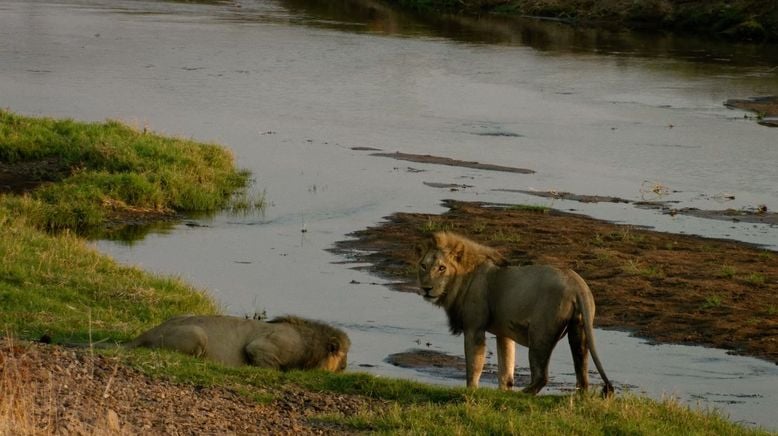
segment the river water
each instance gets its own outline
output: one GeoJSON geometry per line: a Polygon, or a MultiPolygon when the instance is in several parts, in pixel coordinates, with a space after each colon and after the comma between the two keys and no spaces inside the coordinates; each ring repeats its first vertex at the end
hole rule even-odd
{"type": "MultiPolygon", "coordinates": [[[[549,200],[505,190],[550,190],[615,196],[636,200],[653,195],[647,187],[666,186],[661,199],[704,209],[778,208],[778,132],[721,105],[725,99],[778,93],[778,50],[774,47],[720,44],[680,38],[576,30],[558,24],[529,21],[418,18],[393,11],[380,3],[311,0],[210,2],[175,2],[128,0],[0,0],[0,106],[25,114],[92,120],[117,119],[163,133],[222,143],[235,151],[239,165],[252,171],[270,203],[263,215],[233,216],[223,214],[166,227],[133,242],[97,241],[96,246],[120,261],[158,272],[177,275],[208,290],[229,314],[293,313],[336,323],[347,330],[353,341],[349,370],[447,384],[462,385],[464,380],[394,367],[385,362],[386,355],[421,347],[461,356],[461,338],[448,335],[445,314],[415,295],[394,292],[326,250],[351,232],[374,224],[395,211],[439,212],[442,198],[548,205],[549,200]],[[394,161],[354,147],[433,155],[532,169],[535,174],[516,174],[394,161]],[[454,192],[429,186],[423,182],[464,184],[470,187],[454,192]]],[[[696,407],[719,409],[736,421],[778,429],[778,366],[761,360],[728,355],[720,350],[672,345],[650,345],[623,332],[598,330],[599,352],[611,379],[622,389],[656,397],[675,396],[696,407]]],[[[778,249],[778,230],[767,225],[664,215],[627,204],[583,204],[557,200],[552,205],[600,218],[670,231],[736,239],[778,249]]],[[[575,382],[568,352],[562,346],[552,359],[552,382],[568,387],[575,382]]],[[[526,352],[520,348],[517,363],[526,372],[526,352]]]]}

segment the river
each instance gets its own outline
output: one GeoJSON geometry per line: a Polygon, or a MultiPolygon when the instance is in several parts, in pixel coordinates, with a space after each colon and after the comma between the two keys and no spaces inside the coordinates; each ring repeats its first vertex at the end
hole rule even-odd
{"type": "MultiPolygon", "coordinates": [[[[714,209],[778,208],[778,130],[760,126],[744,112],[723,107],[725,99],[778,93],[778,49],[708,42],[687,38],[572,29],[561,24],[523,20],[424,19],[397,12],[379,3],[310,0],[195,2],[124,0],[0,0],[0,106],[24,114],[92,120],[119,119],[141,128],[223,144],[234,151],[239,165],[252,171],[269,204],[263,215],[199,217],[157,230],[136,241],[95,241],[95,247],[121,261],[152,271],[176,275],[208,290],[229,314],[298,314],[337,323],[351,335],[350,370],[459,386],[464,380],[395,367],[385,362],[386,355],[421,347],[461,356],[461,338],[449,336],[444,313],[415,295],[394,292],[327,251],[350,232],[375,224],[395,211],[440,212],[442,198],[549,205],[550,200],[509,190],[553,191],[605,195],[638,200],[657,194],[650,188],[661,186],[661,199],[678,206],[714,209]],[[432,155],[531,169],[531,175],[404,162],[374,155],[364,148],[432,155]],[[469,185],[454,192],[423,183],[469,185]]],[[[736,421],[778,429],[778,366],[762,360],[728,355],[721,350],[673,345],[650,345],[623,332],[598,330],[599,353],[616,387],[657,397],[672,395],[696,407],[717,407],[736,421]]],[[[628,204],[587,204],[558,200],[552,205],[605,219],[669,231],[740,240],[778,249],[778,231],[770,225],[665,215],[628,204]]],[[[562,385],[575,383],[568,353],[561,347],[552,357],[551,380],[562,385]]],[[[518,350],[518,366],[526,367],[526,351],[518,350]]]]}

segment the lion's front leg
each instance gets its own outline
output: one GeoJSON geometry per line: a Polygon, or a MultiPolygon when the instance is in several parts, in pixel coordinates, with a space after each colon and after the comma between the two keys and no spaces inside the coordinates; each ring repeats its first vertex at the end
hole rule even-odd
{"type": "Polygon", "coordinates": [[[514,385],[515,350],[515,342],[510,338],[498,336],[496,339],[497,348],[499,379],[499,388],[505,390],[510,390],[514,385]]]}
{"type": "Polygon", "coordinates": [[[467,388],[477,388],[483,368],[486,347],[485,340],[485,331],[465,331],[465,348],[466,368],[467,388]]]}

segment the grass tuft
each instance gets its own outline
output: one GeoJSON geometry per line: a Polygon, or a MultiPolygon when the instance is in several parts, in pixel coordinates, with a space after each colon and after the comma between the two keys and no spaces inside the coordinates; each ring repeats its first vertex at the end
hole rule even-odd
{"type": "Polygon", "coordinates": [[[231,207],[242,210],[262,209],[265,195],[248,196],[249,173],[234,169],[234,158],[229,151],[215,144],[205,144],[181,138],[172,138],[138,130],[117,121],[94,123],[26,117],[0,109],[0,162],[31,168],[30,173],[18,177],[36,177],[35,166],[49,171],[47,178],[31,191],[25,200],[0,198],[0,202],[24,215],[30,224],[49,230],[71,229],[83,233],[108,221],[119,221],[146,216],[155,217],[186,212],[210,212],[231,207]]]}

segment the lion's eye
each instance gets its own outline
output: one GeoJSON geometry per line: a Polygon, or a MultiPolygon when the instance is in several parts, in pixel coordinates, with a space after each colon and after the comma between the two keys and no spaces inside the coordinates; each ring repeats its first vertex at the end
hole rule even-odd
{"type": "Polygon", "coordinates": [[[446,270],[446,266],[445,265],[441,265],[438,267],[438,271],[440,272],[444,272],[446,270]]]}
{"type": "Polygon", "coordinates": [[[420,268],[422,271],[426,271],[427,270],[427,266],[423,264],[420,264],[420,268]]]}

